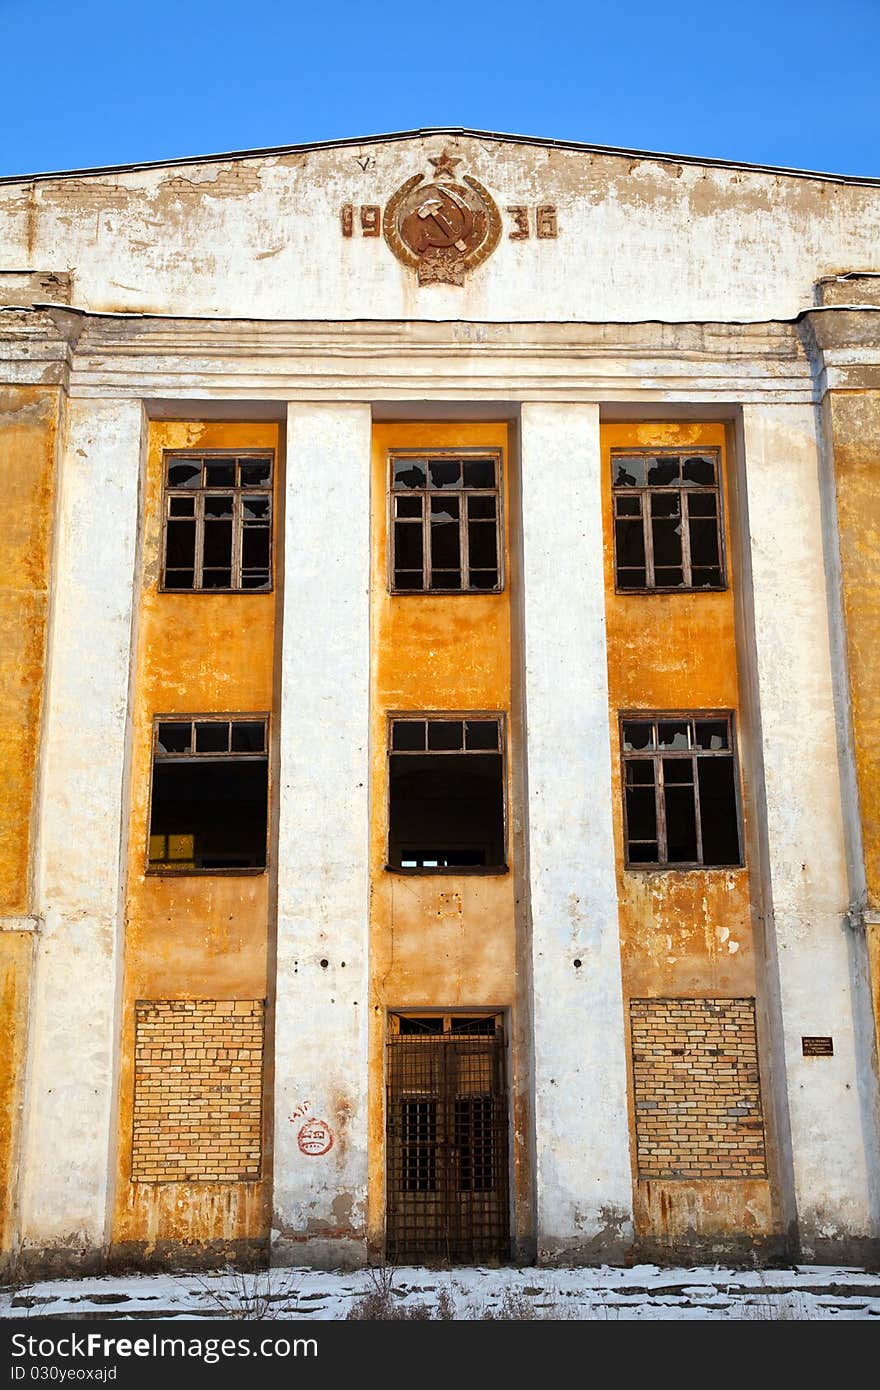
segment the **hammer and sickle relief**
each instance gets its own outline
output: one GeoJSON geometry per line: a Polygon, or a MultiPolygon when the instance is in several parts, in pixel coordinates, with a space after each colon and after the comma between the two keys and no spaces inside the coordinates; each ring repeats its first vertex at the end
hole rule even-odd
{"type": "MultiPolygon", "coordinates": [[[[483,262],[497,246],[501,231],[500,214],[491,196],[476,179],[466,176],[459,184],[447,170],[437,168],[438,175],[446,172],[448,181],[424,184],[424,175],[413,175],[391,198],[386,208],[383,223],[384,236],[393,253],[405,264],[418,270],[419,284],[441,283],[461,285],[467,272],[483,262]]],[[[449,161],[445,154],[436,165],[454,164],[460,161],[449,161]]]]}

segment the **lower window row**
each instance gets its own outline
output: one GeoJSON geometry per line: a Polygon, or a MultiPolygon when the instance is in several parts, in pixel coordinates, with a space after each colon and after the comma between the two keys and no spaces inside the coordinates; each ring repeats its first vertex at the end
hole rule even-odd
{"type": "MultiPolygon", "coordinates": [[[[506,724],[504,714],[435,712],[389,716],[387,730],[388,796],[388,869],[417,873],[506,872],[507,864],[506,724]]],[[[152,872],[193,873],[260,871],[266,867],[269,798],[268,715],[257,714],[160,717],[154,721],[148,867],[152,872]]],[[[734,719],[731,711],[624,713],[620,718],[623,832],[627,866],[726,867],[742,864],[742,839],[734,719]]]]}

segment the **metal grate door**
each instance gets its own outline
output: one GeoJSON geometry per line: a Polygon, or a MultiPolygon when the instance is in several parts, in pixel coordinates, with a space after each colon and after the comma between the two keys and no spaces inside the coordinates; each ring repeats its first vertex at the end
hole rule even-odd
{"type": "Polygon", "coordinates": [[[387,1118],[386,1257],[392,1263],[434,1263],[467,1264],[502,1261],[509,1258],[508,1133],[504,1038],[499,1016],[494,1032],[469,1036],[452,1030],[417,1035],[389,1033],[387,1068],[387,1118]]]}

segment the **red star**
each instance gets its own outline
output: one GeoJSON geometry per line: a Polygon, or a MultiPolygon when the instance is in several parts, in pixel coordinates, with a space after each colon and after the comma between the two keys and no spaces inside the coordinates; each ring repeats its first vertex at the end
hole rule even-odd
{"type": "Polygon", "coordinates": [[[461,162],[460,158],[451,158],[445,148],[440,157],[428,160],[434,166],[435,172],[435,176],[439,177],[445,174],[450,177],[455,177],[454,172],[454,166],[461,162]]]}

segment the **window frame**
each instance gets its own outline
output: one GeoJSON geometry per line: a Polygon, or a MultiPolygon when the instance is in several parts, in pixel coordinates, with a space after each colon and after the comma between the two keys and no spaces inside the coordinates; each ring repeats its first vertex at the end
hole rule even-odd
{"type": "Polygon", "coordinates": [[[741,777],[736,724],[736,711],[731,709],[679,710],[629,710],[618,713],[618,743],[620,762],[620,788],[624,867],[626,871],[663,873],[683,871],[730,872],[746,867],[741,777]],[[702,836],[697,761],[702,758],[731,758],[733,766],[734,804],[739,857],[735,863],[709,864],[699,861],[671,861],[659,858],[655,861],[631,861],[626,789],[626,767],[629,762],[652,762],[655,766],[654,784],[658,855],[662,846],[668,852],[666,840],[666,814],[662,760],[667,757],[681,760],[690,759],[694,765],[695,821],[698,853],[702,851],[702,836]],[[702,750],[691,747],[687,750],[654,749],[624,752],[624,723],[649,721],[668,723],[704,721],[727,722],[729,748],[721,750],[702,750]]]}
{"type": "MultiPolygon", "coordinates": [[[[504,450],[496,446],[481,447],[466,446],[459,448],[392,448],[387,451],[387,587],[390,595],[404,597],[456,597],[501,594],[506,588],[504,493],[504,450]],[[431,496],[493,496],[496,500],[495,531],[498,581],[492,588],[476,588],[465,586],[455,589],[432,588],[426,582],[431,577],[430,538],[430,509],[426,502],[431,496]],[[394,462],[401,459],[471,459],[480,457],[494,459],[496,467],[496,485],[495,489],[458,487],[449,489],[418,488],[394,490],[394,462]],[[422,520],[422,588],[414,589],[400,588],[395,585],[395,497],[416,496],[425,498],[422,520]]],[[[467,524],[459,510],[459,541],[460,569],[462,576],[469,573],[467,524]]]]}
{"type": "Polygon", "coordinates": [[[150,877],[251,877],[267,874],[270,868],[270,853],[272,841],[272,761],[271,751],[272,717],[269,711],[219,713],[214,711],[199,713],[155,714],[152,719],[150,743],[149,788],[147,801],[145,874],[150,877]],[[265,762],[267,769],[267,798],[265,864],[261,866],[247,866],[215,868],[181,867],[154,864],[150,858],[150,840],[152,819],[154,776],[160,725],[168,723],[189,723],[194,727],[198,723],[230,724],[230,744],[232,723],[259,723],[264,725],[264,752],[260,754],[233,752],[234,751],[159,755],[158,761],[172,763],[200,763],[222,761],[240,761],[265,762]]]}
{"type": "MultiPolygon", "coordinates": [[[[613,556],[614,592],[622,596],[633,595],[722,593],[729,589],[729,583],[725,531],[724,476],[722,450],[719,445],[691,446],[626,447],[621,445],[610,449],[611,479],[611,521],[613,556]],[[705,585],[686,584],[669,586],[647,583],[648,575],[654,572],[652,526],[647,494],[654,493],[698,494],[712,492],[716,495],[716,519],[720,576],[719,584],[705,585]],[[616,487],[613,479],[616,459],[629,457],[660,458],[664,456],[677,457],[688,455],[712,456],[714,460],[716,481],[712,488],[704,485],[690,486],[650,485],[646,483],[643,487],[616,487]],[[646,585],[622,587],[619,578],[616,499],[624,496],[639,496],[642,500],[642,529],[645,554],[646,585]]],[[[690,554],[689,512],[687,503],[682,503],[682,570],[684,575],[691,569],[690,554]]]]}
{"type": "Polygon", "coordinates": [[[508,781],[509,769],[507,746],[507,717],[505,711],[493,710],[445,711],[407,711],[387,711],[386,718],[386,802],[385,871],[396,874],[421,877],[432,876],[503,876],[510,872],[508,781]],[[454,756],[486,755],[494,752],[501,756],[502,808],[502,830],[504,861],[503,865],[439,866],[434,867],[400,866],[391,863],[391,756],[441,757],[454,756]],[[498,726],[498,749],[427,749],[427,726],[425,748],[412,750],[394,749],[392,745],[394,723],[416,723],[468,721],[494,721],[498,726]]]}
{"type": "MultiPolygon", "coordinates": [[[[162,451],[161,526],[159,592],[164,594],[265,595],[273,592],[275,587],[275,531],[277,452],[273,447],[235,448],[193,448],[186,449],[169,448],[162,451]],[[173,588],[166,585],[167,563],[167,530],[169,519],[169,498],[189,495],[202,499],[214,492],[233,495],[231,571],[239,583],[226,588],[207,588],[201,583],[190,588],[173,588]],[[248,488],[238,484],[226,487],[171,488],[168,483],[168,466],[172,460],[191,461],[195,459],[225,461],[242,459],[255,462],[268,459],[270,464],[270,480],[268,486],[248,488]],[[245,589],[241,585],[241,557],[244,526],[241,514],[241,496],[267,494],[269,498],[269,583],[267,587],[245,589]]],[[[204,501],[200,507],[196,502],[194,510],[195,527],[194,578],[204,576],[204,501]]]]}

